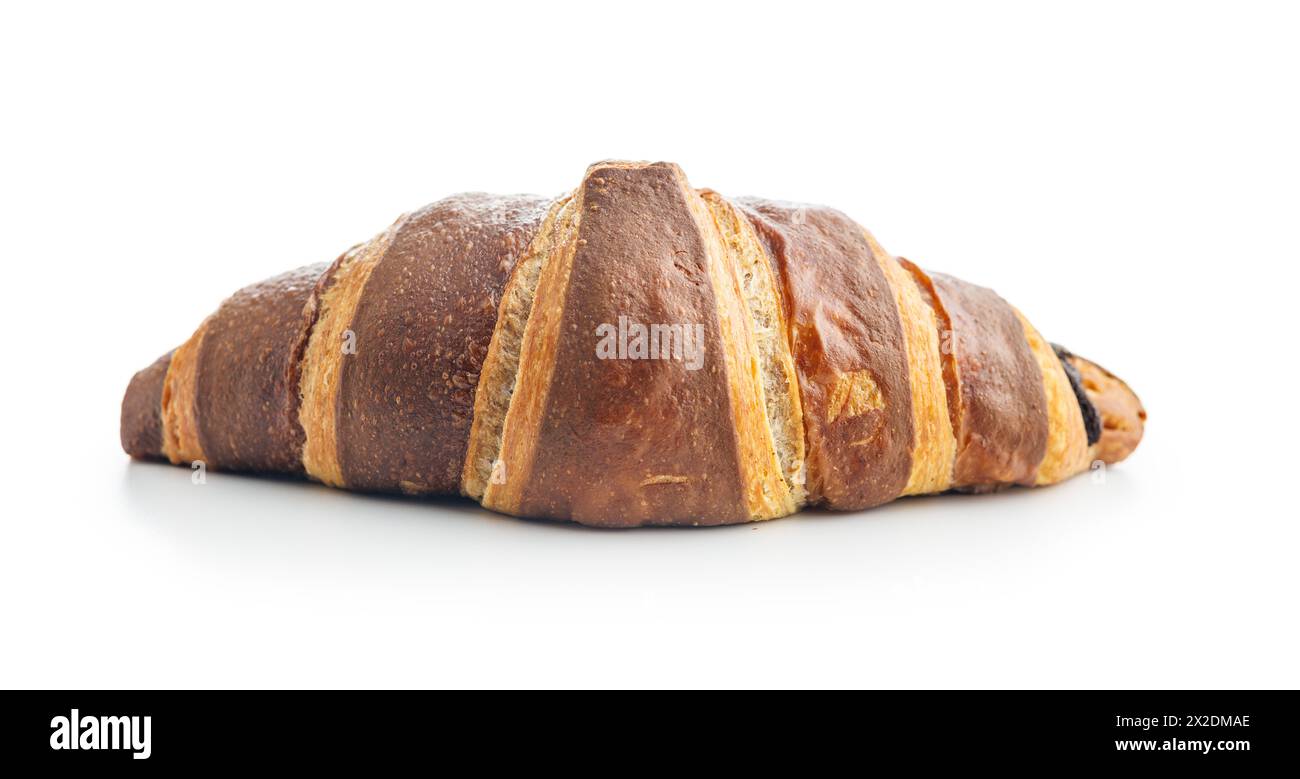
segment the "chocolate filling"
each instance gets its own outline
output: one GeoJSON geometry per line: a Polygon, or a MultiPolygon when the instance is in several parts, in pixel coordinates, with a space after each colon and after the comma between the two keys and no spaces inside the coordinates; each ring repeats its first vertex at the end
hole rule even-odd
{"type": "Polygon", "coordinates": [[[1074,355],[1067,349],[1055,343],[1051,344],[1067,375],[1079,405],[1086,430],[1088,446],[1099,442],[1102,432],[1102,423],[1097,410],[1085,392],[1080,371],[1068,360],[1074,355]]]}

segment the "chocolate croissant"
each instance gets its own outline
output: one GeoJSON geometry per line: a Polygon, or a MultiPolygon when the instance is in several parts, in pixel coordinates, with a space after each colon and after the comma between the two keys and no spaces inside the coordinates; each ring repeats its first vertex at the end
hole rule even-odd
{"type": "Polygon", "coordinates": [[[1050,484],[1129,455],[1141,439],[1146,411],[1127,385],[1094,363],[1048,343],[1020,312],[992,291],[891,256],[859,225],[835,209],[696,191],[673,163],[602,162],[589,168],[578,190],[560,197],[456,195],[401,217],[390,228],[327,264],[304,267],[234,293],[183,345],[133,376],[122,404],[121,445],[133,457],[217,470],[298,474],[339,488],[420,495],[463,494],[498,512],[603,526],[727,524],[782,517],[809,505],[857,511],[907,495],[1050,484]]]}

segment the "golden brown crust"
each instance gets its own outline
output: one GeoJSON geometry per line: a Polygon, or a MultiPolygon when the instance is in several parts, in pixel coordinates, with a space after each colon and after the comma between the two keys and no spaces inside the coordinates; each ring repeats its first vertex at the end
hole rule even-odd
{"type": "Polygon", "coordinates": [[[740,476],[740,450],[720,342],[717,304],[708,265],[708,247],[688,198],[695,197],[676,166],[662,163],[617,163],[592,166],[580,188],[581,220],[563,297],[549,298],[547,277],[567,263],[552,263],[545,272],[537,299],[554,301],[541,318],[536,311],[528,324],[517,396],[507,417],[504,449],[505,489],[487,491],[485,502],[513,513],[610,526],[653,524],[718,524],[750,520],[740,476]],[[680,327],[693,340],[678,359],[639,354],[634,342],[609,359],[601,358],[601,341],[617,331],[657,325],[680,327]],[[518,503],[508,502],[517,489],[518,503]]]}
{"type": "Polygon", "coordinates": [[[1097,461],[1117,462],[1133,451],[1142,437],[1146,411],[1127,385],[1092,362],[1052,348],[1021,314],[991,291],[893,259],[856,223],[832,209],[752,199],[731,202],[708,190],[693,190],[675,164],[606,162],[593,165],[572,197],[460,195],[426,207],[333,263],[293,272],[235,293],[183,346],[134,376],[122,404],[122,445],[134,457],[162,456],[179,465],[205,460],[209,467],[303,473],[337,487],[425,494],[464,492],[495,511],[608,526],[733,523],[784,516],[810,500],[839,510],[868,507],[908,494],[1057,482],[1097,461]],[[613,359],[599,349],[612,332],[619,343],[613,359]]]}
{"type": "Polygon", "coordinates": [[[954,487],[979,491],[1014,484],[1032,485],[1047,448],[1048,430],[1047,404],[1041,372],[1015,310],[993,291],[943,274],[928,274],[933,296],[940,304],[952,329],[950,337],[943,339],[943,347],[950,350],[955,373],[957,408],[954,425],[957,442],[957,456],[954,469],[954,487]]]}
{"type": "Polygon", "coordinates": [[[1067,358],[1080,372],[1086,392],[1102,419],[1102,438],[1089,450],[1090,457],[1108,464],[1117,463],[1127,458],[1137,447],[1143,436],[1147,414],[1140,400],[1127,384],[1097,364],[1074,354],[1067,358]]]}
{"type": "Polygon", "coordinates": [[[336,424],[337,449],[344,482],[355,489],[416,494],[459,494],[479,375],[496,323],[501,294],[518,258],[525,252],[555,198],[468,194],[450,197],[414,212],[398,229],[384,255],[371,272],[352,318],[357,350],[344,362],[338,393],[336,424]]]}
{"type": "Polygon", "coordinates": [[[200,443],[210,469],[300,473],[303,432],[298,420],[300,364],[311,323],[311,297],[321,276],[329,266],[324,262],[291,271],[242,289],[224,301],[209,320],[197,358],[194,398],[200,443]]]}
{"type": "Polygon", "coordinates": [[[835,509],[860,509],[886,502],[902,494],[910,475],[913,428],[905,339],[895,300],[884,272],[866,240],[863,228],[834,209],[746,198],[739,201],[779,266],[791,331],[791,344],[799,379],[806,435],[809,497],[835,509]]]}
{"type": "Polygon", "coordinates": [[[124,451],[132,457],[140,459],[161,459],[163,455],[162,402],[163,387],[172,356],[170,352],[161,357],[148,367],[136,373],[130,381],[122,403],[120,423],[120,439],[124,451]]]}

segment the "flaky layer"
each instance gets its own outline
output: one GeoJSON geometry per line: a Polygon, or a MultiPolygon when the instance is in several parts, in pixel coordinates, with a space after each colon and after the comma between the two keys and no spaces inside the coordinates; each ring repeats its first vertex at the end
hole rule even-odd
{"type": "Polygon", "coordinates": [[[365,244],[350,249],[329,273],[318,301],[318,317],[310,336],[303,360],[299,420],[305,433],[303,464],[308,476],[331,486],[346,487],[338,457],[336,430],[338,392],[343,363],[357,348],[355,334],[350,329],[357,304],[373,269],[386,250],[403,217],[386,231],[365,244]]]}
{"type": "Polygon", "coordinates": [[[911,399],[903,328],[890,286],[860,226],[840,212],[825,207],[745,198],[738,201],[775,261],[783,287],[806,432],[809,499],[838,510],[864,509],[894,499],[903,491],[910,473],[913,442],[911,399]]]}
{"type": "Polygon", "coordinates": [[[207,460],[200,443],[199,424],[196,401],[198,359],[210,318],[203,322],[191,338],[175,351],[167,371],[162,394],[163,453],[172,464],[187,464],[207,460]]]}
{"type": "Polygon", "coordinates": [[[951,485],[956,446],[950,415],[942,362],[939,319],[933,309],[925,300],[913,276],[880,246],[868,232],[867,237],[887,277],[900,313],[907,350],[908,377],[911,388],[914,438],[911,470],[903,495],[913,495],[944,491],[951,485]]]}
{"type": "MultiPolygon", "coordinates": [[[[583,212],[583,197],[580,189],[565,206],[562,226],[539,269],[535,294],[520,342],[514,384],[507,402],[508,409],[500,424],[499,443],[492,447],[485,429],[480,429],[481,451],[468,453],[475,459],[476,480],[468,489],[480,489],[480,503],[486,507],[506,513],[518,514],[526,475],[531,471],[539,431],[553,373],[565,298],[578,244],[577,232],[583,212]],[[481,465],[488,459],[486,479],[481,465]]],[[[502,371],[506,367],[499,364],[495,368],[502,371]]]]}
{"type": "Polygon", "coordinates": [[[751,224],[737,212],[734,206],[715,192],[704,190],[701,195],[726,246],[738,275],[741,292],[747,306],[758,359],[758,371],[772,442],[785,483],[796,508],[806,503],[805,472],[805,450],[802,410],[787,328],[770,262],[751,224]]]}
{"type": "Polygon", "coordinates": [[[577,206],[571,195],[556,201],[528,250],[518,263],[504,292],[496,327],[480,377],[462,481],[462,493],[479,500],[495,471],[498,481],[505,477],[499,462],[503,430],[518,376],[523,339],[543,269],[553,256],[560,253],[575,240],[577,206]]]}
{"type": "MultiPolygon", "coordinates": [[[[757,328],[775,318],[777,302],[770,284],[764,285],[753,278],[760,263],[766,266],[766,258],[752,254],[757,245],[744,246],[735,215],[727,205],[689,193],[687,197],[705,239],[708,267],[716,303],[722,354],[740,455],[741,479],[750,516],[757,521],[784,516],[796,511],[796,504],[776,449],[766,396],[766,385],[784,383],[764,378],[765,367],[770,375],[785,367],[773,365],[780,359],[779,347],[769,331],[764,337],[766,352],[759,346],[757,328]],[[748,276],[750,283],[744,287],[742,277],[748,276]],[[719,228],[720,221],[729,228],[726,232],[719,228]]],[[[778,421],[779,428],[788,430],[789,418],[778,421]]],[[[783,406],[780,398],[773,398],[774,406],[783,406]]]]}
{"type": "Polygon", "coordinates": [[[1045,485],[1058,482],[1087,469],[1089,462],[1087,436],[1079,406],[1061,363],[1055,352],[1020,311],[1016,310],[1030,348],[1040,368],[1047,405],[1048,431],[1046,451],[1038,467],[1034,484],[1045,485]]]}

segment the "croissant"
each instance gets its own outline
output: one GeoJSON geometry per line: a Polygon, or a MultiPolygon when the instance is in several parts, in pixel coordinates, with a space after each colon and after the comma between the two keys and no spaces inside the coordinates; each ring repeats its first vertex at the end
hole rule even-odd
{"type": "Polygon", "coordinates": [[[856,511],[908,495],[1050,484],[1129,456],[1142,436],[1146,413],[1129,386],[1094,363],[1048,343],[1019,311],[989,290],[888,255],[867,231],[837,210],[694,190],[674,163],[601,162],[590,167],[577,190],[562,197],[455,195],[403,216],[382,233],[328,263],[298,269],[236,292],[202,323],[189,340],[132,377],[122,405],[121,444],[130,456],[216,470],[294,474],[351,490],[428,495],[463,494],[500,513],[608,526],[727,524],[783,517],[809,505],[856,511]]]}

